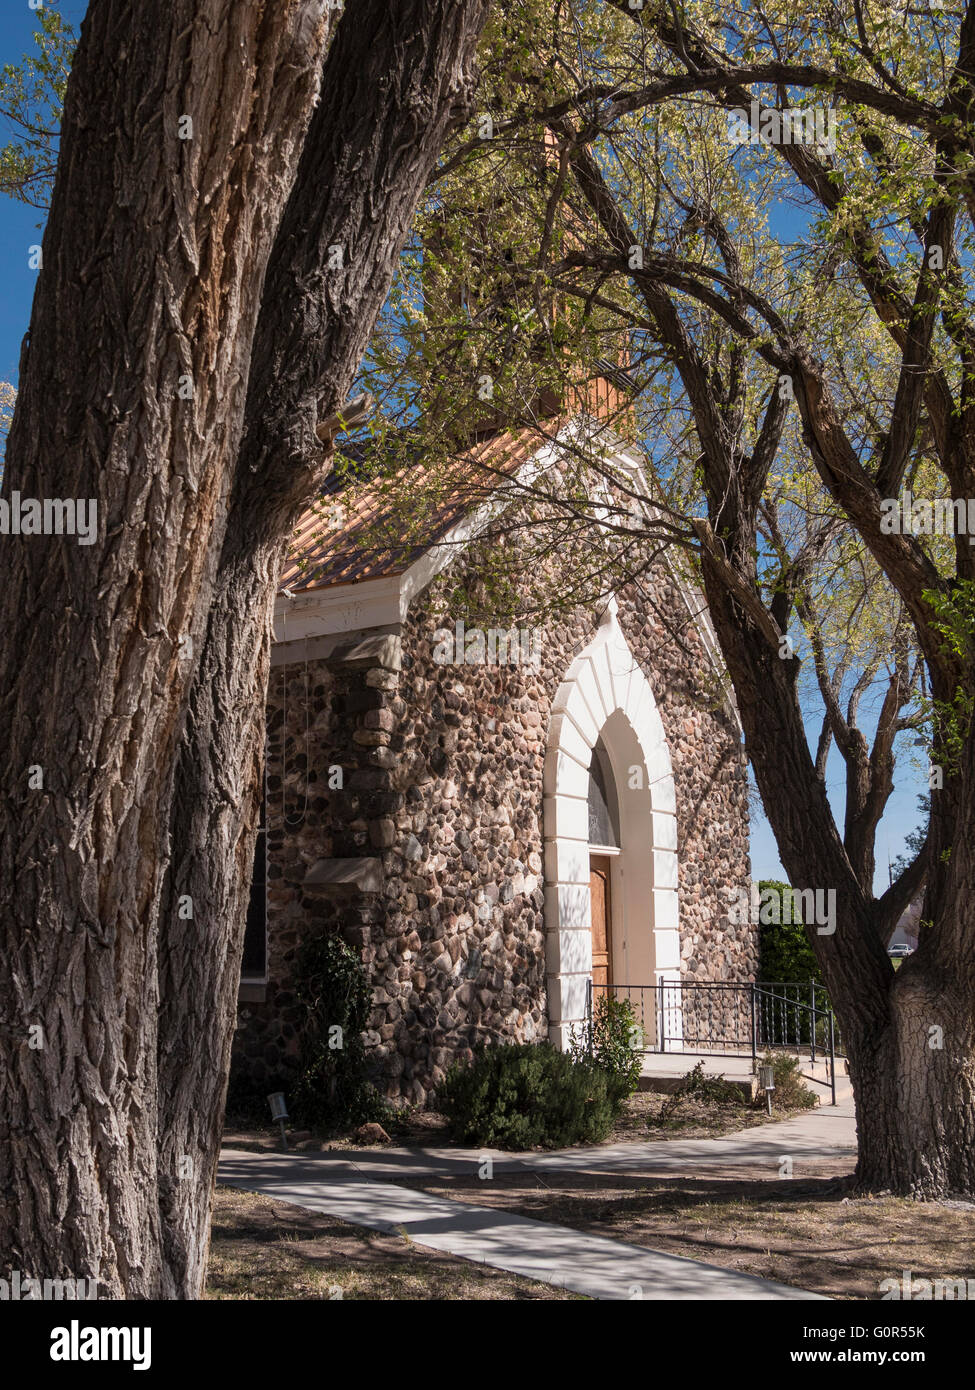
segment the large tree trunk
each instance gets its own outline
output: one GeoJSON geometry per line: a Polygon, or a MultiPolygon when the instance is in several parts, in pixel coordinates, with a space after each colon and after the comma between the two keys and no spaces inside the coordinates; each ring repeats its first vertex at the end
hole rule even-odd
{"type": "Polygon", "coordinates": [[[450,125],[468,109],[475,44],[487,10],[486,0],[401,0],[394,13],[386,0],[361,0],[352,26],[341,24],[329,54],[323,88],[268,272],[256,338],[240,463],[208,627],[177,760],[172,829],[172,868],[160,940],[160,1198],[173,1296],[196,1296],[204,1278],[211,1195],[222,1129],[263,758],[265,711],[273,605],[287,537],[329,468],[314,428],[344,402],[389,286],[419,198],[450,125]],[[329,247],[341,246],[347,271],[329,269],[329,247]],[[179,901],[192,898],[193,921],[180,914],[179,901]]]}
{"type": "MultiPolygon", "coordinates": [[[[314,469],[288,480],[239,447],[264,273],[316,97],[327,43],[327,0],[283,0],[256,7],[219,0],[158,0],[134,8],[117,0],[91,0],[68,89],[58,175],[3,485],[28,497],[97,497],[100,533],[91,547],[64,537],[10,537],[0,627],[8,652],[0,683],[0,715],[8,732],[9,789],[0,806],[0,1242],[4,1263],[50,1277],[93,1277],[102,1296],[148,1297],[198,1293],[203,1275],[209,1205],[241,947],[241,901],[250,867],[253,816],[266,668],[266,634],[280,541],[314,469]],[[193,898],[174,914],[164,881],[172,848],[172,886],[193,898]],[[182,824],[195,785],[206,799],[182,824]],[[203,750],[197,781],[186,762],[203,750]],[[174,782],[181,798],[172,841],[174,782]],[[216,749],[207,739],[228,722],[216,749]],[[258,531],[247,538],[247,507],[258,531]]],[[[382,67],[342,74],[359,99],[360,126],[328,131],[330,150],[348,149],[347,176],[357,158],[372,159],[373,184],[359,188],[360,212],[344,335],[330,342],[339,359],[327,386],[346,390],[389,276],[401,220],[410,214],[432,152],[423,143],[457,93],[417,89],[390,65],[425,39],[450,64],[450,39],[472,46],[484,5],[442,2],[422,14],[437,32],[409,32],[423,6],[410,6],[382,67]],[[378,129],[367,118],[372,100],[388,111],[390,90],[410,106],[412,120],[378,129]],[[392,242],[369,268],[384,233],[392,242]],[[425,152],[411,164],[409,141],[425,152]]],[[[339,32],[354,31],[368,5],[349,7],[339,32]]],[[[288,244],[276,256],[287,281],[288,244]]],[[[281,351],[302,351],[300,332],[281,351]]]]}
{"type": "Polygon", "coordinates": [[[975,741],[970,731],[958,766],[950,769],[932,831],[948,840],[934,858],[922,908],[918,950],[897,970],[889,995],[889,1025],[873,1051],[851,1056],[851,1072],[858,1090],[860,1137],[858,1177],[863,1186],[936,1199],[950,1193],[975,1195],[975,1002],[972,990],[975,966],[975,741]]]}
{"type": "Polygon", "coordinates": [[[858,1038],[850,1051],[850,1071],[857,1099],[859,1152],[856,1177],[859,1186],[866,1191],[891,1191],[920,1198],[940,1198],[950,1194],[975,1194],[975,1030],[968,991],[932,974],[925,960],[915,957],[904,962],[889,993],[890,1021],[876,1038],[858,1038]]]}
{"type": "Polygon", "coordinates": [[[84,23],[66,98],[58,174],[5,468],[5,496],[97,498],[98,537],[90,546],[64,536],[8,537],[0,627],[6,652],[0,687],[9,781],[0,809],[0,1128],[0,1250],[6,1263],[47,1276],[94,1277],[103,1295],[153,1296],[162,1282],[156,1180],[156,917],[167,854],[170,773],[191,661],[180,659],[205,610],[219,529],[216,519],[238,449],[251,346],[266,263],[317,92],[326,40],[325,1],[285,0],[271,8],[223,0],[160,0],[138,6],[93,0],[84,23]]]}
{"type": "Polygon", "coordinates": [[[941,795],[918,951],[894,972],[885,947],[903,904],[897,897],[875,901],[864,893],[836,830],[823,781],[816,777],[794,688],[795,663],[782,660],[728,592],[721,571],[704,556],[703,571],[709,607],[736,694],[750,758],[785,869],[795,889],[836,890],[835,932],[807,924],[808,936],[826,981],[848,1056],[857,1111],[859,1152],[856,1179],[859,1188],[934,1199],[952,1192],[975,1195],[975,1013],[970,982],[975,972],[975,932],[971,927],[975,889],[975,740],[969,734],[962,767],[949,770],[941,795]]]}

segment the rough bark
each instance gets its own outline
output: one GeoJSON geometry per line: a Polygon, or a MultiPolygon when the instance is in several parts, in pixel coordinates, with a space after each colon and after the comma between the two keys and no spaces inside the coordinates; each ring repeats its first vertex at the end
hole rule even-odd
{"type": "Polygon", "coordinates": [[[969,990],[942,975],[932,962],[919,955],[906,960],[890,987],[888,1024],[875,1036],[863,1039],[851,1052],[850,1071],[858,1101],[858,1185],[866,1191],[892,1191],[921,1198],[940,1198],[950,1194],[975,1193],[975,1032],[969,990]]]}
{"type": "MultiPolygon", "coordinates": [[[[0,622],[7,653],[0,682],[0,713],[8,733],[8,785],[0,810],[0,1245],[4,1262],[43,1277],[94,1277],[102,1297],[195,1295],[202,1280],[209,1202],[222,1099],[241,946],[241,898],[253,847],[238,827],[252,823],[260,737],[247,718],[248,701],[262,711],[268,620],[279,545],[299,500],[286,469],[249,471],[263,445],[241,456],[245,400],[264,275],[314,106],[328,40],[326,0],[280,0],[264,7],[221,0],[158,0],[134,8],[117,0],[91,0],[68,89],[57,178],[3,485],[6,496],[98,498],[99,538],[85,548],[64,537],[4,538],[9,559],[0,622]],[[193,919],[159,918],[175,821],[173,886],[193,895],[193,919]],[[231,731],[206,752],[197,783],[185,766],[226,716],[231,731]],[[181,1184],[186,1206],[173,1198],[173,1155],[194,1159],[181,1184]],[[43,769],[43,789],[28,789],[28,768],[43,769]],[[192,118],[192,139],[179,138],[182,116],[192,118]],[[190,799],[204,785],[204,809],[190,799]]],[[[444,4],[398,6],[384,54],[343,77],[349,105],[331,115],[346,120],[355,90],[359,125],[327,131],[332,160],[316,172],[358,187],[362,262],[380,252],[378,270],[353,275],[361,293],[318,309],[323,324],[339,320],[344,331],[325,342],[334,393],[348,387],[404,220],[412,210],[410,141],[420,145],[419,189],[447,91],[404,80],[393,64],[427,40],[450,68],[450,42],[473,45],[482,5],[444,4]],[[411,118],[370,124],[368,100],[395,112],[396,95],[411,118]],[[374,182],[356,184],[358,158],[369,163],[374,182]]],[[[279,290],[310,203],[334,204],[327,182],[309,190],[277,258],[279,290]]],[[[375,8],[363,3],[346,11],[339,30],[352,33],[375,8]]],[[[294,326],[276,312],[262,339],[265,363],[270,331],[294,326]]],[[[291,333],[283,355],[302,349],[303,335],[291,333]]]]}
{"type": "Polygon", "coordinates": [[[237,451],[260,284],[317,90],[326,39],[325,4],[286,0],[273,8],[184,0],[133,7],[118,0],[93,0],[84,23],[66,98],[59,166],[4,476],[5,496],[97,498],[98,538],[88,547],[63,536],[9,537],[0,627],[5,645],[0,704],[8,739],[8,787],[0,811],[0,1006],[2,1013],[0,1080],[0,1247],[5,1261],[45,1276],[92,1277],[103,1293],[152,1296],[160,1283],[156,1167],[156,916],[167,851],[169,819],[167,764],[172,761],[189,664],[180,660],[181,637],[195,629],[210,579],[215,521],[237,451]],[[43,789],[27,789],[30,766],[43,769],[43,789]]]}
{"type": "Polygon", "coordinates": [[[222,1125],[259,795],[272,612],[286,538],[329,469],[314,429],[343,403],[390,284],[415,208],[449,127],[467,108],[476,40],[487,12],[486,0],[457,5],[438,0],[411,0],[391,10],[385,0],[368,0],[355,10],[355,26],[341,24],[328,57],[323,88],[270,265],[258,328],[238,472],[201,660],[191,692],[177,763],[172,826],[172,869],[160,946],[160,1198],[172,1295],[193,1297],[203,1280],[211,1193],[222,1125]],[[342,247],[345,269],[329,268],[329,247],[342,247]],[[185,894],[193,899],[193,921],[181,917],[177,904],[185,894]]]}

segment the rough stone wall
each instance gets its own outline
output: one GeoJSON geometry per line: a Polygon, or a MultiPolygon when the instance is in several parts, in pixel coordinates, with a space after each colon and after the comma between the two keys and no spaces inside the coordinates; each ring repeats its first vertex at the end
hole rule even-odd
{"type": "MultiPolygon", "coordinates": [[[[290,962],[302,931],[335,928],[359,952],[370,973],[375,999],[367,1040],[377,1079],[391,1097],[422,1105],[452,1062],[480,1040],[539,1040],[547,1036],[544,946],[542,778],[551,702],[573,658],[592,638],[598,614],[583,612],[545,624],[539,668],[517,665],[440,665],[434,660],[435,632],[460,620],[478,626],[451,598],[463,585],[458,561],[413,603],[404,629],[348,641],[321,660],[272,668],[268,730],[269,979],[265,1003],[242,1005],[235,1047],[234,1077],[259,1089],[287,1084],[297,1048],[290,962]],[[313,890],[302,883],[309,866],[322,859],[379,860],[383,886],[374,893],[339,884],[313,890]]],[[[714,699],[713,678],[698,634],[669,572],[660,564],[640,590],[618,596],[620,624],[654,691],[670,747],[676,784],[682,975],[697,981],[742,981],[755,977],[755,928],[729,924],[724,886],[749,882],[744,760],[733,721],[714,699]]]]}
{"type": "MultiPolygon", "coordinates": [[[[267,713],[266,815],[267,831],[267,982],[264,1001],[240,1000],[231,1064],[230,1104],[279,1089],[287,1090],[297,1066],[299,1012],[293,990],[292,957],[303,934],[329,922],[324,903],[301,887],[310,862],[332,853],[332,828],[336,820],[335,790],[329,790],[328,767],[340,764],[345,755],[345,718],[343,680],[321,659],[271,668],[267,713]]],[[[252,992],[245,981],[242,993],[252,992]]]]}

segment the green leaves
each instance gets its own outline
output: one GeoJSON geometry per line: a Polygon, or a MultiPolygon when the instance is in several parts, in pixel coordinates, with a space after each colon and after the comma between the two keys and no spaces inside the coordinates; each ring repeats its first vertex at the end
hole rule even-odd
{"type": "Polygon", "coordinates": [[[600,1069],[555,1049],[549,1042],[530,1044],[503,1044],[476,1047],[471,1062],[453,1065],[437,1092],[437,1106],[448,1119],[452,1140],[465,1145],[516,1151],[539,1147],[562,1148],[581,1143],[595,1143],[607,1138],[617,1106],[608,1075],[600,1069]]]}
{"type": "Polygon", "coordinates": [[[587,1035],[575,1040],[571,1048],[571,1055],[578,1061],[597,1066],[611,1078],[613,1088],[621,1100],[637,1089],[642,1067],[642,1051],[644,1036],[631,1003],[628,999],[601,994],[594,1000],[592,1026],[587,1035]]]}
{"type": "Polygon", "coordinates": [[[71,61],[76,43],[73,29],[54,8],[45,7],[36,12],[39,28],[34,35],[38,53],[26,55],[19,65],[5,65],[0,74],[0,115],[12,133],[6,144],[0,147],[0,190],[28,205],[45,211],[50,203],[57,160],[58,141],[63,104],[71,61]]]}
{"type": "Polygon", "coordinates": [[[758,978],[765,982],[807,984],[811,979],[822,985],[822,974],[808,940],[804,926],[798,916],[798,907],[788,885],[780,881],[764,880],[758,884],[764,909],[760,917],[758,978]],[[783,921],[783,903],[786,907],[787,921],[783,921]]]}
{"type": "MultiPolygon", "coordinates": [[[[923,596],[937,616],[933,626],[942,637],[945,649],[970,672],[975,656],[975,580],[955,580],[948,591],[925,591],[923,596]]],[[[971,737],[975,715],[975,691],[959,683],[951,700],[932,699],[928,702],[933,730],[932,741],[932,760],[941,764],[949,775],[957,773],[967,741],[971,737]]]]}
{"type": "Polygon", "coordinates": [[[333,931],[307,935],[297,951],[294,968],[295,996],[304,1016],[300,1031],[301,1065],[293,1090],[293,1107],[302,1121],[334,1131],[346,1125],[387,1118],[389,1107],[368,1079],[363,1035],[372,1005],[372,992],[361,961],[333,931]]]}
{"type": "Polygon", "coordinates": [[[925,590],[923,597],[936,614],[937,620],[933,625],[942,636],[948,651],[961,658],[969,660],[975,655],[975,581],[962,579],[954,581],[949,590],[925,590]]]}

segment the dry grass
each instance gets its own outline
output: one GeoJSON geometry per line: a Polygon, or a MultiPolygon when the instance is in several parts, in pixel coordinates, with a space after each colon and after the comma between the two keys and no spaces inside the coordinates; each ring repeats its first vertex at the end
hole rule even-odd
{"type": "Polygon", "coordinates": [[[792,1179],[757,1173],[754,1166],[710,1168],[702,1178],[649,1177],[644,1170],[622,1175],[534,1173],[529,1167],[517,1172],[499,1172],[489,1181],[462,1179],[425,1187],[438,1196],[470,1201],[770,1279],[829,1296],[847,1299],[879,1299],[881,1281],[910,1268],[916,1278],[975,1277],[975,1208],[965,1204],[919,1204],[892,1197],[853,1197],[850,1193],[849,1157],[796,1164],[792,1179]]]}
{"type": "Polygon", "coordinates": [[[763,1104],[705,1103],[693,1097],[683,1097],[674,1114],[661,1113],[673,1097],[655,1093],[638,1093],[628,1099],[624,1113],[617,1120],[608,1144],[628,1140],[650,1140],[714,1138],[771,1122],[779,1122],[803,1111],[774,1107],[772,1117],[768,1116],[763,1104]]]}
{"type": "Polygon", "coordinates": [[[265,1196],[222,1186],[216,1190],[212,1222],[210,1260],[206,1295],[207,1299],[290,1300],[352,1299],[359,1300],[558,1300],[577,1296],[559,1289],[415,1246],[407,1237],[385,1235],[341,1222],[327,1215],[276,1201],[265,1196]]]}

